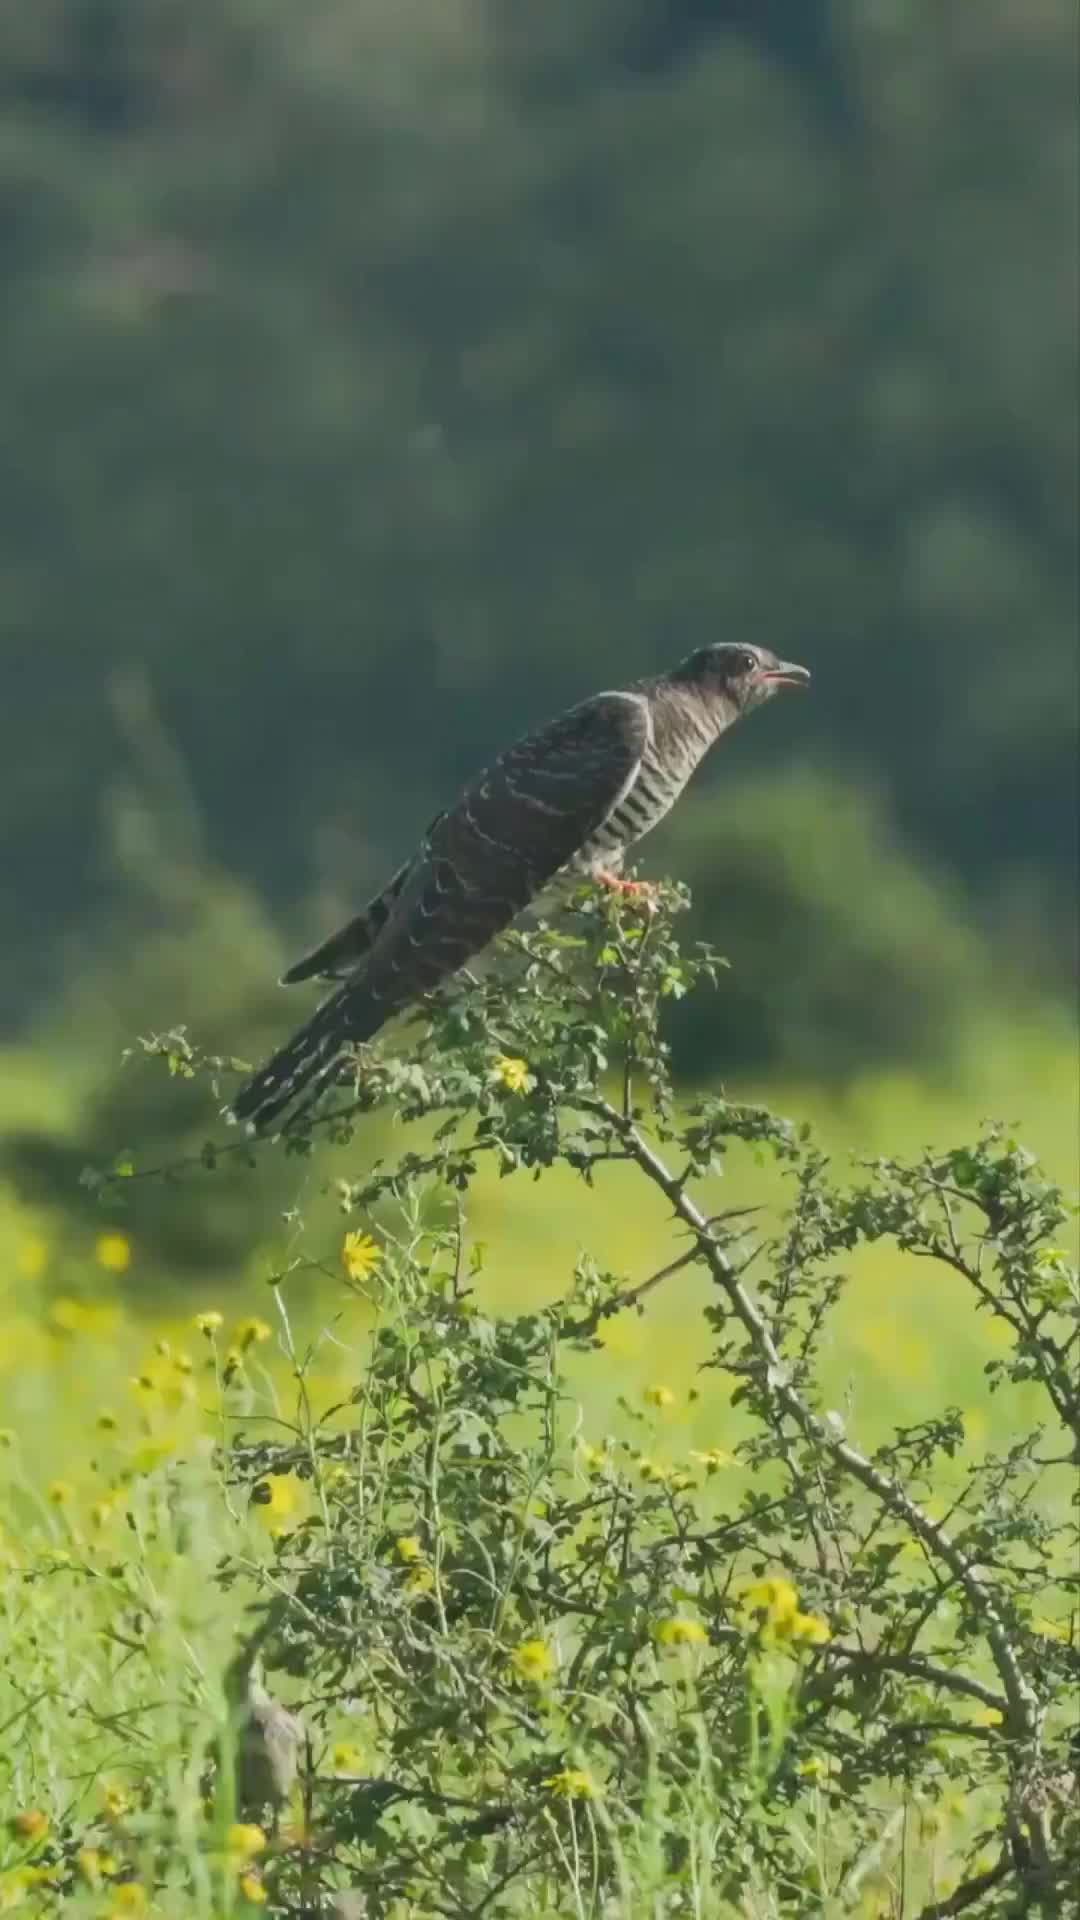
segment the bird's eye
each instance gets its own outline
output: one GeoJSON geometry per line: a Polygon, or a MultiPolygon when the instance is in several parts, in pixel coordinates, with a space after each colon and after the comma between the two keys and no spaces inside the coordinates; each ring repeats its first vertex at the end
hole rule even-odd
{"type": "Polygon", "coordinates": [[[756,654],[748,650],[741,650],[737,657],[737,669],[740,673],[747,674],[757,670],[759,663],[756,654]]]}

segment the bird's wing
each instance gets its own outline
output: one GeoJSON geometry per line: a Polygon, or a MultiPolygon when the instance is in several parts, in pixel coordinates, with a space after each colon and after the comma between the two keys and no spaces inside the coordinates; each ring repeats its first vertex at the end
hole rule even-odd
{"type": "Polygon", "coordinates": [[[290,985],[312,978],[328,981],[343,980],[354,972],[386,925],[396,901],[410,875],[427,852],[432,834],[443,816],[439,815],[429,828],[419,850],[401,865],[383,889],[345,926],[294,964],[282,975],[280,985],[290,985]]]}
{"type": "Polygon", "coordinates": [[[508,750],[468,787],[457,804],[435,823],[424,848],[414,862],[356,982],[352,1032],[359,1039],[398,1007],[451,974],[513,919],[581,849],[627,793],[638,773],[651,728],[649,705],[641,694],[613,692],[598,694],[508,750]]]}

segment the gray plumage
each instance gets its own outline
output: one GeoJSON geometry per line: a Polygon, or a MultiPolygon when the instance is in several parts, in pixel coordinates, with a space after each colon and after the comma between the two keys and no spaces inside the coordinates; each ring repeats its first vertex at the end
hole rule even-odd
{"type": "Polygon", "coordinates": [[[454,807],[436,817],[416,852],[356,918],[286,972],[283,984],[314,977],[341,983],[306,1025],[239,1090],[231,1115],[263,1132],[304,1092],[304,1110],[335,1077],[342,1048],[371,1038],[389,1018],[460,968],[565,871],[614,880],[629,849],[665,817],[708,749],[732,724],[782,686],[806,684],[809,673],[759,647],[729,643],[701,648],[670,672],[597,694],[510,748],[468,786],[454,807]]]}
{"type": "Polygon", "coordinates": [[[226,1673],[225,1690],[230,1709],[235,1805],[239,1818],[261,1824],[269,1810],[273,1823],[288,1801],[306,1740],[303,1722],[273,1697],[265,1686],[256,1652],[250,1646],[242,1650],[226,1673]]]}

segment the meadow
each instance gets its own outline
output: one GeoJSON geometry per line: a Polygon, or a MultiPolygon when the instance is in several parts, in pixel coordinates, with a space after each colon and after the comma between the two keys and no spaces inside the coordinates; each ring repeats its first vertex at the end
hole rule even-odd
{"type": "MultiPolygon", "coordinates": [[[[175,1279],[140,1250],[138,1201],[102,1207],[102,1219],[72,1230],[66,1218],[29,1209],[8,1189],[0,1213],[4,1281],[0,1366],[7,1426],[18,1433],[40,1479],[65,1475],[100,1405],[131,1403],[133,1379],[158,1340],[189,1345],[194,1313],[213,1307],[234,1323],[268,1315],[267,1278],[287,1260],[289,1227],[273,1216],[264,1243],[242,1266],[212,1274],[179,1298],[175,1279]]],[[[942,1144],[991,1117],[1011,1124],[1067,1189],[1080,1162],[1074,1037],[1064,1018],[1021,1019],[989,1022],[950,1089],[894,1074],[868,1076],[835,1095],[809,1085],[758,1082],[730,1087],[732,1098],[759,1100],[778,1113],[809,1121],[830,1155],[853,1169],[858,1156],[942,1144]]],[[[934,1276],[878,1253],[853,1262],[853,1280],[833,1327],[828,1378],[834,1395],[853,1398],[871,1435],[915,1406],[960,1405],[978,1429],[1003,1442],[982,1370],[998,1336],[934,1276]]],[[[619,1168],[600,1175],[594,1198],[567,1172],[556,1173],[541,1191],[526,1180],[482,1180],[474,1196],[475,1233],[498,1250],[497,1277],[487,1301],[496,1312],[541,1305],[563,1287],[582,1248],[612,1270],[643,1274],[660,1261],[669,1229],[663,1202],[621,1194],[619,1168]]],[[[670,1431],[694,1444],[721,1444],[725,1414],[704,1396],[688,1408],[685,1393],[695,1383],[697,1356],[684,1328],[696,1322],[703,1293],[693,1275],[683,1275],[654,1298],[646,1318],[625,1314],[605,1332],[609,1366],[593,1366],[582,1390],[592,1417],[603,1421],[617,1393],[640,1392],[657,1375],[679,1390],[681,1413],[670,1418],[670,1431]]],[[[333,1213],[319,1189],[372,1151],[363,1131],[344,1157],[329,1147],[316,1169],[298,1165],[286,1178],[285,1206],[315,1218],[327,1243],[325,1261],[288,1286],[289,1315],[305,1341],[332,1319],[335,1337],[322,1349],[319,1390],[335,1397],[350,1374],[369,1321],[365,1308],[341,1295],[333,1244],[333,1213]]],[[[777,1197],[759,1168],[744,1163],[716,1195],[718,1203],[755,1205],[777,1197]]],[[[193,1207],[201,1205],[200,1175],[187,1176],[193,1207]]]]}
{"type": "MultiPolygon", "coordinates": [[[[788,1619],[808,1620],[826,1638],[863,1609],[880,1643],[891,1603],[876,1588],[856,1598],[839,1539],[814,1571],[791,1512],[779,1534],[734,1540],[722,1614],[705,1621],[704,1581],[682,1564],[646,1633],[663,1698],[682,1702],[709,1636],[723,1650],[738,1596],[773,1581],[745,1661],[764,1732],[732,1719],[749,1810],[797,1835],[807,1866],[796,1896],[789,1862],[751,1876],[740,1904],[712,1861],[724,1823],[701,1755],[678,1790],[686,1828],[675,1841],[660,1815],[675,1787],[652,1776],[619,1813],[612,1787],[598,1827],[579,1708],[545,1699],[544,1755],[499,1759],[525,1781],[550,1766],[551,1834],[561,1863],[500,1882],[501,1853],[461,1866],[454,1903],[439,1905],[432,1836],[377,1811],[318,1839],[319,1814],[294,1784],[282,1837],[237,1801],[221,1757],[234,1733],[227,1675],[258,1614],[315,1577],[304,1556],[340,1497],[360,1404],[378,1424],[371,1378],[389,1322],[423,1342],[428,1304],[443,1299],[453,1178],[362,1199],[374,1152],[430,1150],[442,1097],[400,1095],[412,1123],[358,1116],[346,1139],[284,1162],[284,1198],[242,1270],[204,1276],[196,1293],[153,1267],[139,1247],[145,1188],[124,1165],[99,1189],[97,1214],[74,1228],[7,1195],[2,1216],[0,1535],[3,1601],[0,1911],[215,1916],[248,1912],[620,1914],[944,1913],[959,1882],[983,1911],[1008,1884],[984,1815],[993,1791],[956,1773],[950,1727],[861,1787],[810,1742],[797,1687],[775,1676],[788,1619]],[[332,1906],[296,1860],[338,1856],[380,1862],[385,1884],[361,1878],[366,1904],[332,1906]],[[809,1804],[768,1804],[785,1748],[798,1756],[809,1804]],[[871,1829],[850,1829],[860,1792],[870,1794],[871,1829]],[[391,1872],[405,1831],[414,1881],[391,1872]],[[821,1610],[792,1613],[805,1578],[821,1610]]],[[[1020,1448],[1027,1475],[1037,1433],[1055,1460],[1024,1491],[1053,1535],[1024,1628],[1065,1657],[1075,1644],[1075,1597],[1061,1540],[1075,1477],[1034,1373],[1016,1365],[1016,1338],[999,1311],[977,1311],[963,1280],[884,1232],[848,1239],[841,1287],[826,1269],[829,1314],[813,1332],[812,1401],[871,1458],[891,1458],[898,1431],[948,1434],[909,1470],[931,1524],[969,1507],[979,1476],[1020,1448]]],[[[673,1273],[637,1304],[595,1312],[588,1340],[565,1338],[546,1472],[631,1480],[654,1528],[650,1499],[687,1502],[696,1526],[755,1515],[786,1457],[761,1450],[763,1412],[736,1363],[719,1361],[708,1330],[717,1284],[698,1264],[673,1273]]],[[[465,1185],[470,1282],[461,1308],[493,1343],[539,1325],[560,1298],[609,1302],[679,1254],[668,1201],[624,1163],[536,1165],[526,1160],[501,1179],[481,1169],[465,1185]]],[[[1077,1160],[1074,1076],[1068,1028],[1034,1020],[988,1023],[951,1088],[882,1076],[828,1096],[804,1086],[754,1087],[775,1113],[811,1123],[839,1195],[855,1191],[876,1154],[909,1159],[975,1136],[981,1116],[1001,1117],[1064,1183],[1077,1160]]],[[[316,1715],[315,1772],[322,1781],[370,1781],[405,1766],[400,1724],[391,1727],[371,1668],[320,1689],[311,1669],[335,1642],[314,1630],[317,1654],[279,1655],[285,1696],[316,1715]]],[[[732,1226],[776,1249],[803,1176],[763,1137],[737,1138],[702,1166],[694,1188],[705,1211],[755,1209],[732,1226]]],[[[356,1552],[395,1564],[423,1601],[439,1529],[412,1486],[356,1552]]],[[[571,1662],[566,1626],[538,1625],[508,1586],[509,1658],[536,1699],[551,1681],[544,1663],[571,1662]]],[[[537,1414],[474,1385],[471,1412],[537,1483],[537,1414]]],[[[498,1051],[482,1085],[523,1108],[504,1136],[531,1110],[523,1058],[558,1045],[550,1026],[523,1034],[520,1060],[498,1051]]],[[[460,1728],[447,1724],[424,1778],[443,1794],[473,1793],[460,1728]]],[[[219,1173],[197,1164],[178,1175],[183,1206],[197,1211],[219,1173]]],[[[964,1633],[942,1599],[935,1643],[959,1661],[964,1633]]],[[[985,1649],[971,1651],[969,1699],[994,1698],[985,1649]]],[[[389,1481],[409,1451],[400,1424],[381,1455],[389,1481]]],[[[474,1522],[449,1512],[445,1542],[458,1543],[474,1522]]],[[[423,1661],[414,1620],[408,1631],[421,1695],[423,1661]]],[[[685,1130],[695,1099],[684,1087],[676,1111],[685,1130]]],[[[535,1509],[553,1516],[564,1494],[553,1490],[535,1509]]],[[[719,1738],[699,1691],[699,1727],[719,1738]]]]}

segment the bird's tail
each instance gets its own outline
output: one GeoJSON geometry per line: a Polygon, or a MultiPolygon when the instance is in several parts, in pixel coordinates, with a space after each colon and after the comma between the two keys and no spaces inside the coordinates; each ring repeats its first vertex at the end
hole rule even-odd
{"type": "Polygon", "coordinates": [[[329,998],[316,1012],[311,1019],[240,1088],[230,1105],[231,1117],[258,1133],[266,1133],[281,1113],[303,1093],[307,1094],[303,1112],[333,1078],[341,1050],[357,1034],[345,1002],[350,989],[343,989],[329,998]]]}

